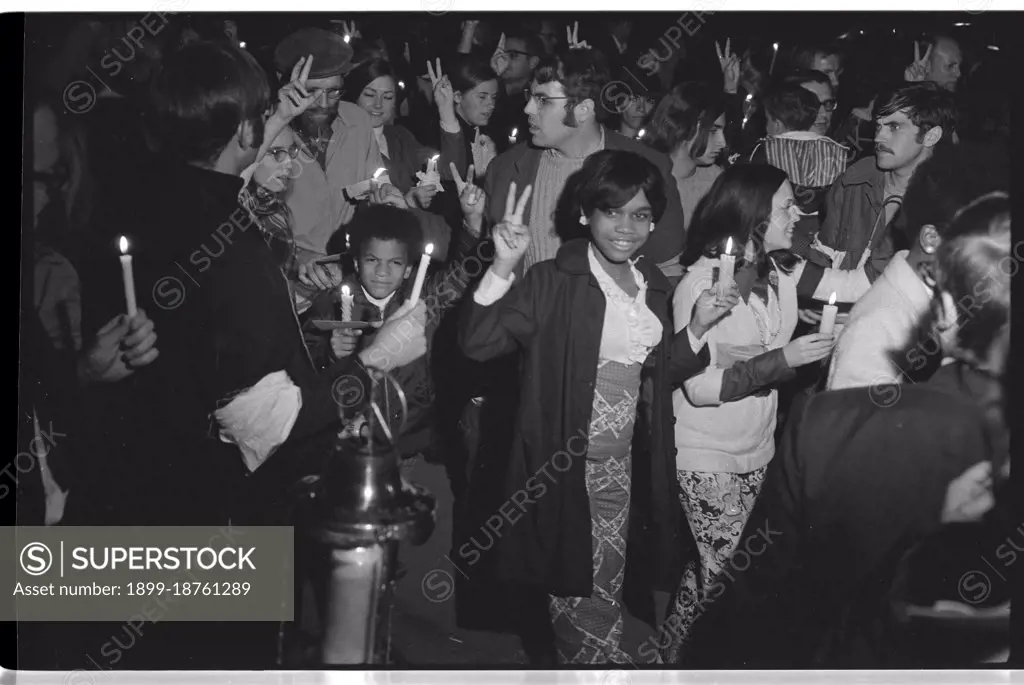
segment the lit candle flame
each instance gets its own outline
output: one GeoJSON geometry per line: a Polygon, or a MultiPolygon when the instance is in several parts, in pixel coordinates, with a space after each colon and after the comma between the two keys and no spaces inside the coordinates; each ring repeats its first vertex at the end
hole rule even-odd
{"type": "Polygon", "coordinates": [[[733,241],[731,237],[729,237],[726,247],[725,252],[726,255],[731,255],[731,254],[733,247],[733,241]]]}
{"type": "Polygon", "coordinates": [[[517,135],[517,133],[518,129],[514,127],[511,133],[511,135],[514,139],[517,135]]]}
{"type": "Polygon", "coordinates": [[[398,85],[400,89],[404,89],[405,87],[404,81],[400,81],[399,80],[398,85]]]}
{"type": "Polygon", "coordinates": [[[832,292],[828,302],[829,305],[835,305],[836,300],[837,296],[836,292],[832,292]]]}
{"type": "Polygon", "coordinates": [[[342,294],[345,298],[346,297],[350,296],[351,292],[349,287],[347,284],[343,284],[341,290],[342,294]]]}
{"type": "Polygon", "coordinates": [[[246,44],[244,41],[240,41],[239,44],[238,43],[240,49],[244,49],[246,48],[246,44]]]}
{"type": "Polygon", "coordinates": [[[381,174],[385,173],[386,172],[386,168],[382,167],[377,169],[373,175],[373,180],[377,180],[381,174]]]}
{"type": "Polygon", "coordinates": [[[122,235],[119,241],[119,247],[122,254],[127,254],[129,245],[128,241],[126,237],[122,235]]]}
{"type": "Polygon", "coordinates": [[[429,159],[430,163],[436,163],[440,156],[440,154],[436,154],[429,159]]]}
{"type": "Polygon", "coordinates": [[[424,253],[428,255],[432,255],[434,248],[434,247],[433,243],[428,243],[425,247],[424,253]]]}
{"type": "Polygon", "coordinates": [[[351,37],[349,34],[345,34],[343,38],[343,39],[346,44],[350,43],[351,37]]]}
{"type": "Polygon", "coordinates": [[[779,44],[776,42],[777,43],[773,43],[773,49],[777,51],[778,49],[779,44]]]}
{"type": "Polygon", "coordinates": [[[638,139],[642,139],[645,135],[646,134],[646,130],[642,128],[638,132],[638,136],[637,134],[638,139]]]}

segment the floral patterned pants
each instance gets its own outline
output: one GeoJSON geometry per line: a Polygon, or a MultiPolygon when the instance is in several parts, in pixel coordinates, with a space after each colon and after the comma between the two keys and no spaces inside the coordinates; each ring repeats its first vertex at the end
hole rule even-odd
{"type": "Polygon", "coordinates": [[[768,467],[764,466],[746,474],[677,471],[681,491],[680,499],[699,551],[699,559],[690,562],[684,572],[680,587],[658,636],[658,645],[662,648],[661,657],[666,664],[685,666],[691,629],[710,602],[722,594],[735,574],[731,569],[731,557],[736,548],[760,490],[768,467]]]}

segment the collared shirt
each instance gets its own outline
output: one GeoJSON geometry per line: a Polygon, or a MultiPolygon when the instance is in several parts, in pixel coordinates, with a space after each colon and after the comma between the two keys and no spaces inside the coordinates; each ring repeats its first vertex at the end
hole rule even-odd
{"type": "Polygon", "coordinates": [[[371,178],[374,172],[384,165],[368,114],[354,103],[340,102],[338,106],[339,115],[332,125],[332,135],[326,151],[324,169],[317,162],[315,152],[303,145],[303,151],[295,162],[287,204],[292,213],[294,238],[297,247],[319,254],[326,254],[327,242],[338,228],[348,223],[354,215],[355,207],[344,198],[343,189],[371,178]]]}
{"type": "Polygon", "coordinates": [[[382,318],[387,306],[398,291],[396,290],[391,293],[386,297],[382,299],[378,299],[373,296],[360,284],[363,293],[368,302],[380,310],[382,318]]]}
{"type": "Polygon", "coordinates": [[[595,246],[591,244],[588,254],[590,268],[605,296],[606,303],[600,348],[600,360],[615,361],[623,364],[644,363],[651,350],[661,341],[663,327],[657,317],[646,304],[647,282],[635,267],[633,259],[629,264],[631,275],[638,287],[638,294],[634,297],[629,296],[605,270],[598,260],[595,246]]]}
{"type": "Polygon", "coordinates": [[[891,358],[892,353],[899,354],[908,346],[920,320],[929,310],[932,293],[907,262],[908,251],[901,251],[894,256],[882,274],[851,310],[850,317],[839,338],[832,358],[827,388],[831,390],[902,382],[903,373],[891,358]]]}

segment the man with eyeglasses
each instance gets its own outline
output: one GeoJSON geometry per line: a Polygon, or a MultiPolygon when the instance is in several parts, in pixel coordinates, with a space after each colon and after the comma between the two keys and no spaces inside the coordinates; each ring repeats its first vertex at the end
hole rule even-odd
{"type": "Polygon", "coordinates": [[[494,112],[489,123],[498,151],[502,152],[513,145],[526,139],[528,124],[523,110],[526,102],[523,92],[529,85],[535,70],[545,52],[543,43],[537,35],[517,26],[506,32],[504,58],[497,61],[500,69],[499,75],[501,86],[494,112]]]}
{"type": "Polygon", "coordinates": [[[832,122],[832,118],[837,106],[834,89],[828,76],[820,71],[808,70],[801,70],[788,75],[783,81],[783,85],[796,85],[802,87],[815,95],[820,105],[816,118],[809,131],[819,135],[828,135],[832,122]]]}
{"type": "MultiPolygon", "coordinates": [[[[327,244],[333,234],[352,219],[358,197],[348,190],[371,178],[384,165],[368,114],[355,104],[341,101],[344,75],[352,69],[352,48],[338,35],[322,29],[306,28],[289,35],[277,46],[274,57],[279,79],[289,74],[300,59],[312,59],[312,66],[306,84],[307,93],[318,96],[315,102],[291,123],[304,150],[294,162],[300,168],[292,174],[292,188],[287,198],[287,204],[292,213],[293,229],[299,264],[304,265],[327,253],[327,244]]],[[[377,179],[389,183],[386,173],[377,179]]]]}

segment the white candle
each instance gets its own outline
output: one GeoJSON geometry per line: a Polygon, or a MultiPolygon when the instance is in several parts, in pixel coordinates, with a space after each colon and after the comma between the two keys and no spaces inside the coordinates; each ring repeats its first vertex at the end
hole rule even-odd
{"type": "Polygon", "coordinates": [[[352,317],[353,297],[349,285],[345,284],[341,286],[341,297],[342,319],[343,322],[350,322],[352,317]]]}
{"type": "Polygon", "coordinates": [[[510,144],[515,144],[517,141],[517,134],[518,130],[517,128],[513,128],[510,135],[509,136],[509,140],[510,144]]]}
{"type": "Polygon", "coordinates": [[[374,173],[371,180],[371,185],[378,185],[382,182],[378,179],[382,174],[386,173],[386,167],[379,167],[374,173]]]}
{"type": "Polygon", "coordinates": [[[128,248],[128,241],[125,236],[121,236],[119,246],[122,253],[120,257],[122,268],[124,286],[128,317],[134,317],[137,313],[137,308],[134,284],[132,261],[132,256],[127,254],[128,248]]]}
{"type": "Polygon", "coordinates": [[[823,334],[832,334],[838,312],[838,308],[835,304],[836,298],[836,294],[834,291],[830,296],[828,304],[823,307],[822,312],[822,316],[819,329],[819,332],[823,334]]]}
{"type": "Polygon", "coordinates": [[[778,43],[773,43],[773,54],[769,70],[769,76],[773,71],[779,45],[778,43]]]}
{"type": "Polygon", "coordinates": [[[437,166],[440,155],[436,154],[428,160],[426,171],[418,185],[423,186],[436,185],[440,190],[440,177],[437,166]]]}
{"type": "Polygon", "coordinates": [[[431,256],[434,247],[432,243],[428,243],[424,250],[414,283],[413,290],[411,297],[412,302],[418,301],[420,298],[431,256]]]}
{"type": "Polygon", "coordinates": [[[735,265],[736,257],[732,253],[733,241],[731,237],[727,241],[725,252],[720,256],[719,275],[719,282],[723,285],[723,289],[735,282],[735,265]]]}
{"type": "Polygon", "coordinates": [[[371,663],[375,646],[371,640],[376,631],[378,603],[383,582],[384,560],[384,549],[375,546],[352,549],[333,549],[330,556],[331,574],[329,581],[322,654],[323,661],[328,664],[362,664],[371,663]]]}

